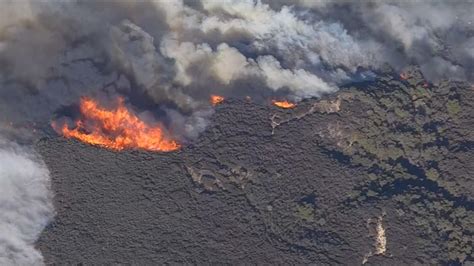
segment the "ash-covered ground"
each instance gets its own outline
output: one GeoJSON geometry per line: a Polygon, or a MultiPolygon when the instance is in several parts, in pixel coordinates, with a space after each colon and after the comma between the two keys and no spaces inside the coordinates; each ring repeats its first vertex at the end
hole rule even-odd
{"type": "Polygon", "coordinates": [[[474,89],[463,83],[443,82],[436,86],[426,83],[419,72],[411,71],[405,81],[391,74],[357,88],[348,88],[326,98],[302,101],[295,109],[287,110],[242,100],[227,100],[217,107],[211,124],[197,141],[176,152],[160,153],[141,151],[116,152],[59,137],[43,139],[36,145],[51,172],[57,214],[54,220],[45,230],[37,242],[47,264],[154,264],[158,263],[201,264],[382,264],[398,265],[427,264],[451,264],[473,262],[474,204],[474,130],[474,89]]]}

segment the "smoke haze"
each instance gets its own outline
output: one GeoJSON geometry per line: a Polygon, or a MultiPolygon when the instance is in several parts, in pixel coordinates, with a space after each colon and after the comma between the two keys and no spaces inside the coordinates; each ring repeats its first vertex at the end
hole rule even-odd
{"type": "MultiPolygon", "coordinates": [[[[297,0],[281,1],[223,1],[51,1],[7,0],[2,2],[0,12],[0,134],[21,143],[28,142],[48,129],[51,118],[64,115],[64,109],[76,105],[81,96],[97,97],[106,102],[120,95],[126,97],[129,107],[140,113],[165,122],[170,131],[183,141],[193,140],[205,129],[213,110],[208,101],[210,93],[231,97],[251,96],[256,102],[278,97],[296,101],[337,91],[340,86],[354,81],[374,78],[379,70],[388,66],[397,72],[409,65],[418,65],[432,83],[446,78],[472,82],[474,63],[474,4],[469,1],[450,2],[432,1],[366,1],[362,2],[297,0]]],[[[1,207],[0,262],[37,262],[42,257],[32,248],[32,243],[51,215],[51,207],[48,201],[48,172],[31,151],[3,141],[0,152],[0,178],[2,182],[1,207]]]]}
{"type": "Polygon", "coordinates": [[[474,49],[472,16],[473,4],[468,2],[444,3],[436,1],[394,2],[367,1],[357,4],[342,1],[138,1],[21,1],[4,1],[0,22],[0,68],[2,122],[28,123],[33,121],[44,125],[60,107],[76,104],[82,95],[109,97],[119,94],[128,97],[131,104],[140,111],[151,111],[178,127],[174,132],[185,139],[195,137],[199,132],[179,132],[181,128],[204,129],[207,119],[196,119],[196,114],[209,114],[208,98],[210,94],[238,97],[250,96],[258,101],[277,96],[288,98],[295,101],[336,91],[339,86],[358,80],[372,78],[377,71],[387,65],[398,71],[411,64],[419,65],[428,79],[434,82],[446,78],[472,81],[474,49]],[[171,119],[180,115],[181,125],[171,119]]]}

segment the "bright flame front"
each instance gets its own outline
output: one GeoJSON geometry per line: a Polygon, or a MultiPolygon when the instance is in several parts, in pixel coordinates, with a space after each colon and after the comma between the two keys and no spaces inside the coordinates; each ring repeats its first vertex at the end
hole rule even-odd
{"type": "Polygon", "coordinates": [[[276,106],[281,108],[288,109],[296,107],[296,104],[292,103],[288,101],[279,101],[273,100],[272,103],[276,106]]]}
{"type": "Polygon", "coordinates": [[[70,129],[66,123],[59,127],[54,121],[52,126],[67,138],[74,138],[87,143],[104,147],[116,150],[131,149],[143,149],[153,151],[172,151],[180,148],[180,144],[176,141],[166,136],[164,130],[160,125],[154,126],[148,125],[125,107],[123,98],[119,98],[118,108],[112,110],[108,110],[98,104],[98,102],[90,98],[82,97],[80,104],[80,110],[82,118],[75,122],[76,128],[70,129]]]}

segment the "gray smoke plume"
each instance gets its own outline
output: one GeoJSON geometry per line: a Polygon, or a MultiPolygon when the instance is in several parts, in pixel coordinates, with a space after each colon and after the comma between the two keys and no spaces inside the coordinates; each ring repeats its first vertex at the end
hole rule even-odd
{"type": "MultiPolygon", "coordinates": [[[[58,1],[4,0],[0,10],[0,134],[24,143],[49,130],[49,122],[56,116],[71,115],[81,96],[97,97],[103,101],[112,100],[118,95],[125,96],[129,107],[164,122],[177,138],[186,141],[196,138],[205,128],[213,111],[208,101],[210,94],[237,97],[251,96],[254,101],[267,101],[272,98],[284,98],[295,101],[336,91],[342,85],[374,77],[379,70],[388,66],[399,73],[408,65],[419,65],[426,77],[433,82],[446,78],[471,82],[474,78],[474,4],[470,1],[334,1],[316,0],[164,1],[58,1]]],[[[30,245],[50,215],[49,203],[39,204],[47,198],[48,173],[39,162],[15,144],[4,144],[0,154],[0,179],[8,184],[6,192],[17,193],[1,198],[2,226],[11,226],[12,221],[19,220],[18,227],[8,228],[0,236],[9,243],[5,248],[0,245],[0,262],[20,256],[27,262],[37,261],[41,256],[30,245]],[[31,181],[43,184],[31,190],[31,181]],[[31,214],[36,219],[21,224],[31,214]],[[17,169],[11,165],[23,165],[17,169]]]]}
{"type": "Polygon", "coordinates": [[[126,96],[137,111],[151,111],[161,116],[157,119],[170,120],[169,125],[178,126],[172,132],[186,140],[200,132],[180,132],[181,127],[203,130],[207,119],[195,119],[198,113],[207,117],[211,113],[208,98],[210,94],[238,97],[250,96],[257,101],[275,97],[283,97],[295,101],[336,91],[339,86],[358,80],[372,78],[378,70],[387,65],[398,71],[411,64],[419,65],[429,80],[434,82],[446,78],[473,81],[474,31],[472,21],[473,4],[469,2],[407,1],[366,1],[359,3],[340,1],[253,1],[116,1],[37,1],[22,0],[3,3],[0,23],[0,97],[3,123],[13,122],[23,125],[33,122],[43,125],[62,107],[77,104],[79,97],[86,95],[111,99],[118,94],[126,96]],[[179,114],[181,126],[174,120],[179,114]]]}

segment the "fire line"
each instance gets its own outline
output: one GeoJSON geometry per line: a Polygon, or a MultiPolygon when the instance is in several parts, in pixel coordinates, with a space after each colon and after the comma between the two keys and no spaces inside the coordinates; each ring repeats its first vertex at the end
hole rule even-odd
{"type": "Polygon", "coordinates": [[[147,124],[137,116],[126,108],[122,96],[118,100],[118,105],[114,110],[109,110],[99,105],[99,103],[93,99],[86,97],[82,97],[80,103],[81,118],[75,122],[75,128],[70,129],[66,123],[60,126],[55,122],[51,123],[54,129],[65,137],[77,139],[83,142],[119,151],[125,149],[141,149],[153,151],[172,151],[180,148],[180,144],[175,140],[166,135],[164,130],[161,125],[152,126],[147,124]]]}
{"type": "Polygon", "coordinates": [[[286,101],[279,101],[273,100],[272,102],[275,106],[286,109],[290,109],[296,107],[296,104],[285,100],[286,101]]]}

